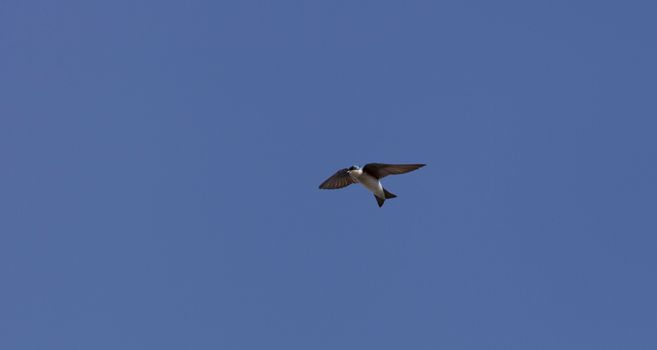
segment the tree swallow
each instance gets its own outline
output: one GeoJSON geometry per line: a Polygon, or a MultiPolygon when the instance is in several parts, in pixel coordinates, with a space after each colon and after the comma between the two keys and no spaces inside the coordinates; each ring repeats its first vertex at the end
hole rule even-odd
{"type": "Polygon", "coordinates": [[[359,183],[372,192],[373,192],[379,207],[383,205],[385,200],[398,197],[385,189],[381,184],[380,179],[388,175],[393,175],[402,174],[413,171],[427,164],[394,164],[370,163],[361,168],[357,166],[353,166],[339,170],[334,174],[319,185],[319,189],[339,189],[355,183],[359,183]]]}

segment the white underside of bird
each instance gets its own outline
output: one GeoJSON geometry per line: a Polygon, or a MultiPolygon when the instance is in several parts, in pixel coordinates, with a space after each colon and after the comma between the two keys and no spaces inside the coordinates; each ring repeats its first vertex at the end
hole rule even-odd
{"type": "Polygon", "coordinates": [[[385,198],[385,196],[381,182],[372,176],[366,173],[364,173],[362,169],[358,169],[349,171],[348,170],[348,174],[364,187],[370,191],[376,196],[380,198],[385,198]]]}

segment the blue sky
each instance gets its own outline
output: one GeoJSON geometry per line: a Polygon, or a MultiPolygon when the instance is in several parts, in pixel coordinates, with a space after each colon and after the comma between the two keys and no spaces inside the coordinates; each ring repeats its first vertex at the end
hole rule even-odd
{"type": "Polygon", "coordinates": [[[0,348],[9,349],[657,349],[657,51],[654,1],[557,1],[551,2],[491,1],[9,1],[0,2],[0,211],[0,348]],[[429,166],[408,175],[385,178],[386,187],[398,196],[380,209],[367,191],[355,186],[339,191],[319,191],[317,186],[338,168],[369,162],[424,162],[429,166]]]}

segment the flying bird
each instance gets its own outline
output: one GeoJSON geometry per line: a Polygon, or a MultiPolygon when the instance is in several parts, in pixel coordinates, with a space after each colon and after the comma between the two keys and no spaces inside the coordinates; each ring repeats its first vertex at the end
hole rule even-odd
{"type": "Polygon", "coordinates": [[[383,205],[385,200],[397,197],[396,195],[386,190],[379,181],[386,176],[391,175],[395,175],[407,173],[413,171],[426,165],[427,164],[395,164],[369,163],[362,168],[355,166],[338,170],[338,171],[319,185],[319,189],[339,189],[355,183],[359,183],[373,193],[377,201],[379,208],[383,205]]]}

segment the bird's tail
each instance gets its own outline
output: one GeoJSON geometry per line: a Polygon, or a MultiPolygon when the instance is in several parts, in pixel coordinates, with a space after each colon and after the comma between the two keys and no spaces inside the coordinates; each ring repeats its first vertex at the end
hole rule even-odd
{"type": "Polygon", "coordinates": [[[384,188],[383,189],[385,197],[385,199],[397,198],[396,197],[398,196],[388,191],[384,188]]]}
{"type": "Polygon", "coordinates": [[[397,197],[395,194],[391,193],[384,188],[383,189],[385,198],[381,198],[376,195],[374,195],[374,196],[377,201],[379,207],[382,207],[386,199],[396,198],[397,197]]]}

